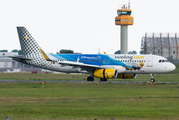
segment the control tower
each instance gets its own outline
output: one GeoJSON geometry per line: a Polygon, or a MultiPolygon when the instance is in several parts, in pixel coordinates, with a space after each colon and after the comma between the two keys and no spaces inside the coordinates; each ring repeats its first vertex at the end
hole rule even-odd
{"type": "Polygon", "coordinates": [[[128,3],[128,7],[125,6],[127,5],[123,5],[123,6],[122,8],[117,10],[117,14],[119,15],[115,18],[115,23],[116,25],[120,25],[121,27],[121,39],[120,37],[121,41],[120,39],[121,43],[121,48],[120,46],[121,50],[120,53],[123,54],[128,54],[128,25],[133,25],[133,18],[134,17],[130,16],[132,11],[131,11],[130,7],[130,3],[128,3]]]}

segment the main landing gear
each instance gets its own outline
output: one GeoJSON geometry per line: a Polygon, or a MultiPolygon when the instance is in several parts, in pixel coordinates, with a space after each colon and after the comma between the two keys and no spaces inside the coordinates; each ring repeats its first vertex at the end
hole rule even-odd
{"type": "Polygon", "coordinates": [[[87,81],[94,81],[94,77],[89,76],[88,78],[87,76],[87,81]]]}
{"type": "MultiPolygon", "coordinates": [[[[93,73],[91,72],[89,77],[87,77],[87,81],[94,81],[93,73]]],[[[100,81],[107,81],[107,79],[105,78],[100,78],[100,81]]]]}
{"type": "Polygon", "coordinates": [[[153,78],[154,74],[150,73],[152,74],[150,74],[151,78],[150,82],[153,83],[155,82],[155,79],[153,78]]]}
{"type": "MultiPolygon", "coordinates": [[[[87,76],[87,81],[94,81],[94,77],[89,76],[88,78],[87,76]]],[[[100,81],[107,81],[107,79],[105,78],[100,78],[100,81]]]]}

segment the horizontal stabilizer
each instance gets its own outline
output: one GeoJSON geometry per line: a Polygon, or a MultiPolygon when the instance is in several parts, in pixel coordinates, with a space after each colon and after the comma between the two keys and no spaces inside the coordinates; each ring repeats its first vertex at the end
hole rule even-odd
{"type": "Polygon", "coordinates": [[[17,56],[6,56],[12,58],[13,58],[13,60],[21,61],[28,60],[32,60],[32,58],[26,58],[21,55],[17,56]]]}

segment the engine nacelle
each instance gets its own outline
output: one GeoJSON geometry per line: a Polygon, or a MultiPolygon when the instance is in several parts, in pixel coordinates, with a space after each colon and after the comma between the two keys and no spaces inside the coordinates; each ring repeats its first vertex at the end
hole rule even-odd
{"type": "Polygon", "coordinates": [[[137,74],[119,74],[118,73],[117,78],[126,79],[133,79],[137,77],[137,74]]]}
{"type": "Polygon", "coordinates": [[[126,68],[122,66],[113,66],[115,70],[116,69],[118,71],[118,75],[120,73],[124,73],[126,70],[126,68]]]}
{"type": "Polygon", "coordinates": [[[118,73],[116,69],[97,69],[99,70],[95,70],[94,73],[94,77],[99,78],[106,78],[107,79],[116,78],[118,73]]]}

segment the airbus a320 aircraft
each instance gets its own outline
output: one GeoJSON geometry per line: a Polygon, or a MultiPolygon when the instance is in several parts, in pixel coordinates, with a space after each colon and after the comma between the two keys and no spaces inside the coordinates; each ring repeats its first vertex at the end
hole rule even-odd
{"type": "Polygon", "coordinates": [[[17,27],[18,34],[20,42],[22,52],[23,56],[12,56],[13,59],[20,62],[37,67],[54,71],[69,73],[83,73],[90,74],[90,75],[87,79],[87,81],[94,81],[94,77],[98,78],[102,81],[107,81],[107,79],[117,78],[124,79],[129,79],[136,78],[137,74],[150,74],[151,76],[151,82],[155,82],[154,77],[153,79],[153,74],[157,74],[169,72],[174,70],[175,69],[175,65],[171,63],[165,58],[160,56],[154,55],[141,55],[119,54],[115,54],[111,55],[103,54],[48,54],[43,51],[25,27],[17,27]]]}

